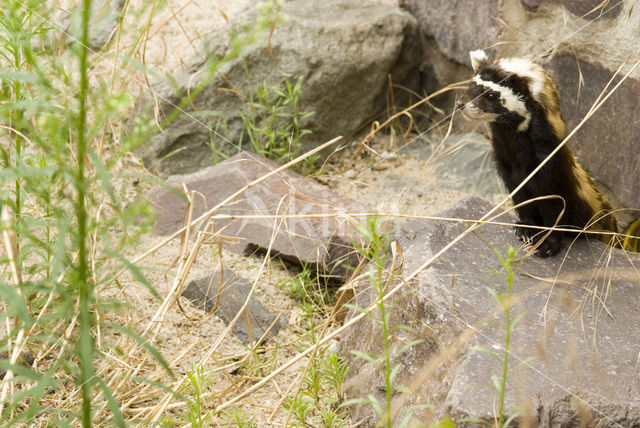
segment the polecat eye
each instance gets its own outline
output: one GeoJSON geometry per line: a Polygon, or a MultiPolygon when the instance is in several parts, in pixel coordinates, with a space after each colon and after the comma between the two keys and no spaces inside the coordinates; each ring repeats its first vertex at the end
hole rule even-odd
{"type": "Polygon", "coordinates": [[[487,93],[487,99],[490,101],[494,101],[496,98],[496,94],[491,92],[487,93]]]}

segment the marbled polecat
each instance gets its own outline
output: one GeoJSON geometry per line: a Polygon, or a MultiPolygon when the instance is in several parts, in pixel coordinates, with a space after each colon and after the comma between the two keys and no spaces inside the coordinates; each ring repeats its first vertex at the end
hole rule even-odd
{"type": "MultiPolygon", "coordinates": [[[[513,191],[560,143],[566,137],[565,124],[560,113],[558,92],[552,80],[542,67],[530,60],[519,58],[506,58],[489,62],[485,51],[480,50],[470,52],[472,65],[475,75],[458,106],[467,118],[489,122],[495,163],[499,174],[509,191],[513,191]]],[[[558,195],[565,199],[551,198],[526,204],[516,209],[519,219],[518,224],[553,227],[564,207],[564,212],[557,227],[574,227],[580,229],[617,232],[617,223],[609,202],[596,188],[590,177],[565,145],[543,167],[513,198],[515,205],[533,198],[550,195],[558,195]]],[[[541,257],[555,255],[560,250],[564,232],[553,231],[539,246],[536,252],[541,257]]],[[[516,227],[517,238],[535,244],[544,235],[544,231],[532,228],[516,227]]],[[[604,242],[611,243],[612,235],[598,235],[604,242]]]]}

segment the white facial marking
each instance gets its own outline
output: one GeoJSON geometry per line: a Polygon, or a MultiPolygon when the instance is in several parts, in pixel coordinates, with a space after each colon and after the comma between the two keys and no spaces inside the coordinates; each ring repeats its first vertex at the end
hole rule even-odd
{"type": "Polygon", "coordinates": [[[518,127],[519,132],[527,129],[531,116],[530,112],[527,110],[523,99],[515,94],[512,89],[498,84],[494,82],[485,80],[478,75],[477,75],[472,79],[475,83],[486,88],[499,93],[502,103],[507,110],[515,112],[524,118],[523,122],[518,127]]]}
{"type": "Polygon", "coordinates": [[[486,53],[482,50],[474,50],[469,52],[472,68],[475,72],[477,72],[480,65],[483,61],[488,61],[488,58],[486,53]]]}
{"type": "Polygon", "coordinates": [[[513,74],[529,78],[528,87],[533,97],[534,97],[537,101],[544,88],[545,76],[544,72],[540,66],[528,60],[521,58],[507,58],[499,60],[498,64],[503,70],[511,74],[513,74]]]}

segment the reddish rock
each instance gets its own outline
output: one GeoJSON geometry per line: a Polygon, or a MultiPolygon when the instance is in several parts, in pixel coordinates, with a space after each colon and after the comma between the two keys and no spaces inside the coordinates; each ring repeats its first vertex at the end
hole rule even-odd
{"type": "MultiPolygon", "coordinates": [[[[268,249],[273,238],[271,254],[299,264],[311,264],[318,267],[320,272],[343,281],[351,271],[345,265],[358,263],[351,243],[354,233],[349,218],[342,216],[333,218],[300,218],[279,220],[272,218],[217,220],[214,225],[217,230],[224,229],[224,235],[238,237],[239,242],[224,247],[234,252],[247,254],[268,249]]],[[[215,213],[221,215],[304,215],[365,212],[365,208],[360,204],[339,195],[330,189],[311,179],[287,170],[252,187],[215,213]]],[[[167,182],[180,189],[183,183],[197,194],[193,219],[199,216],[254,180],[281,166],[276,163],[245,152],[193,174],[171,177],[167,182]]],[[[155,231],[161,235],[167,235],[181,229],[186,206],[186,201],[173,191],[165,188],[157,188],[150,194],[156,213],[155,231]]]]}
{"type": "MultiPolygon", "coordinates": [[[[574,152],[581,162],[592,175],[609,186],[625,206],[639,208],[640,204],[639,178],[640,164],[640,90],[640,80],[629,78],[621,86],[584,125],[572,139],[570,144],[574,152]]],[[[585,116],[614,73],[598,64],[588,62],[568,52],[561,52],[550,61],[550,66],[554,72],[554,79],[560,92],[562,112],[569,130],[573,129],[585,116]]],[[[609,87],[613,87],[619,80],[617,77],[609,87]]]]}

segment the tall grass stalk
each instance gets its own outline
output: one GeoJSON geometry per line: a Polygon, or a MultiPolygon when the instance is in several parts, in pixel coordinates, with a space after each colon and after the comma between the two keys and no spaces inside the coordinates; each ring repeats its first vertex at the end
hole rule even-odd
{"type": "MultiPolygon", "coordinates": [[[[126,258],[125,253],[135,239],[149,229],[150,209],[142,200],[125,201],[118,192],[113,178],[128,151],[144,141],[153,127],[152,122],[141,119],[128,135],[119,133],[134,100],[118,79],[132,71],[126,68],[135,61],[130,59],[118,63],[108,77],[93,71],[100,58],[89,51],[91,0],[83,0],[71,18],[72,43],[60,44],[60,35],[47,20],[51,13],[51,3],[44,0],[5,0],[0,10],[0,199],[3,216],[0,226],[6,251],[1,252],[0,262],[12,267],[0,273],[0,325],[6,326],[0,334],[0,355],[0,368],[8,371],[0,386],[0,425],[88,426],[98,421],[119,426],[127,425],[119,402],[126,396],[120,386],[148,382],[143,371],[135,371],[135,379],[126,371],[109,371],[109,356],[120,362],[118,352],[142,353],[149,356],[172,377],[170,367],[148,337],[143,337],[130,327],[114,321],[113,311],[123,307],[123,302],[109,298],[108,289],[118,285],[123,273],[146,287],[153,297],[160,297],[140,268],[126,258]],[[20,355],[24,351],[38,359],[35,367],[29,367],[20,355]]],[[[211,59],[207,76],[215,75],[219,65],[243,52],[274,21],[271,17],[277,6],[272,2],[259,17],[257,25],[233,35],[227,56],[211,59]]],[[[191,100],[186,98],[179,105],[186,106],[191,100]]],[[[153,383],[158,389],[172,389],[153,383]]]]}
{"type": "MultiPolygon", "coordinates": [[[[500,375],[494,374],[490,377],[492,382],[491,387],[495,390],[498,395],[498,406],[496,418],[496,426],[501,428],[508,427],[518,415],[518,408],[512,408],[512,415],[505,419],[505,412],[508,410],[505,408],[507,384],[509,379],[509,355],[511,351],[511,340],[513,331],[518,322],[524,314],[514,317],[512,313],[512,293],[515,277],[513,268],[516,258],[516,249],[510,246],[507,250],[506,256],[497,251],[496,254],[504,271],[500,273],[494,272],[495,275],[500,277],[504,282],[505,286],[498,288],[487,287],[488,291],[497,302],[499,303],[504,314],[504,336],[503,353],[501,355],[489,349],[481,347],[474,347],[474,349],[489,355],[501,364],[501,371],[500,375]]],[[[495,329],[499,327],[492,324],[495,329]]],[[[531,361],[526,359],[525,362],[531,361]]]]}
{"type": "MultiPolygon", "coordinates": [[[[383,410],[373,395],[363,402],[368,402],[373,405],[379,416],[383,418],[381,422],[389,428],[392,428],[391,409],[394,377],[400,367],[394,368],[389,338],[391,334],[390,327],[390,319],[391,313],[384,298],[391,276],[386,274],[387,250],[389,242],[388,232],[384,233],[379,230],[379,220],[377,216],[369,216],[365,225],[357,225],[358,231],[366,243],[366,246],[356,245],[357,249],[369,262],[367,269],[369,281],[376,295],[376,306],[380,315],[379,323],[383,340],[383,349],[382,362],[379,366],[383,374],[385,385],[385,401],[383,410]]],[[[377,365],[376,359],[372,356],[359,351],[351,351],[358,357],[377,365]]],[[[363,312],[362,308],[350,306],[354,309],[363,312]]],[[[363,400],[356,400],[362,403],[363,400]]]]}
{"type": "Polygon", "coordinates": [[[93,382],[94,372],[93,362],[94,346],[92,334],[92,328],[94,324],[94,318],[90,310],[93,302],[94,286],[90,279],[87,249],[88,227],[88,216],[85,198],[88,193],[88,185],[85,175],[85,158],[87,154],[87,135],[86,131],[88,84],[88,68],[87,59],[89,40],[89,23],[92,0],[83,0],[81,37],[80,42],[76,44],[79,60],[80,87],[78,95],[79,109],[76,121],[77,129],[77,165],[74,185],[76,193],[76,212],[77,231],[75,236],[78,253],[77,272],[77,277],[79,292],[79,329],[78,352],[81,362],[81,368],[80,385],[82,389],[82,423],[85,428],[91,426],[91,387],[93,382]]]}

